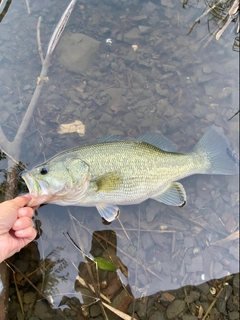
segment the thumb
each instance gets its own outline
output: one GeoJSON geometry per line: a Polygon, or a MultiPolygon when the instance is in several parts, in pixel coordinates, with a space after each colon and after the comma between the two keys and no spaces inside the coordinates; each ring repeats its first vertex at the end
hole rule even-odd
{"type": "Polygon", "coordinates": [[[22,207],[23,207],[31,200],[31,196],[29,194],[25,194],[27,195],[19,196],[11,200],[14,205],[19,208],[22,207]]]}

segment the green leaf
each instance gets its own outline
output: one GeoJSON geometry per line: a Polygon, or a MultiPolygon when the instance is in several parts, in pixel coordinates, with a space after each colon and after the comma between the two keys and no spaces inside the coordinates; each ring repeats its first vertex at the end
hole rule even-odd
{"type": "Polygon", "coordinates": [[[110,271],[116,271],[116,268],[112,262],[101,257],[95,257],[94,260],[97,264],[98,268],[103,270],[110,271]]]}

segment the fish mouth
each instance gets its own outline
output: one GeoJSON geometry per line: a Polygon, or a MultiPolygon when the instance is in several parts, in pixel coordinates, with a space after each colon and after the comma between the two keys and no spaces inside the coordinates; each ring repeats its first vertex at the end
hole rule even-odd
{"type": "Polygon", "coordinates": [[[34,206],[38,206],[44,203],[48,202],[48,200],[52,197],[47,188],[46,184],[36,179],[28,172],[24,172],[21,176],[24,181],[26,184],[30,194],[32,198],[28,203],[27,206],[33,207],[34,206]]]}

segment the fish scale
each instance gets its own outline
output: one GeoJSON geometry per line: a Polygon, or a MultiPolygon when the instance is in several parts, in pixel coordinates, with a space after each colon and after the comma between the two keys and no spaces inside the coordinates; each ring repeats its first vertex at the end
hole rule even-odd
{"type": "MultiPolygon", "coordinates": [[[[186,158],[191,158],[191,156],[176,154],[173,153],[169,154],[148,144],[135,142],[119,143],[117,146],[114,142],[100,145],[94,145],[86,151],[86,148],[77,153],[79,157],[89,164],[91,171],[91,180],[104,174],[107,164],[109,172],[116,171],[120,174],[122,181],[117,190],[112,191],[111,194],[106,192],[96,192],[95,199],[97,203],[100,199],[106,203],[115,199],[118,204],[130,204],[145,200],[152,194],[154,194],[167,184],[172,181],[172,177],[179,179],[188,175],[188,171],[193,169],[191,165],[194,164],[186,158]],[[102,161],[102,155],[110,154],[106,161],[102,161]],[[177,167],[175,157],[177,157],[179,162],[177,167]],[[175,164],[173,173],[171,164],[175,164]],[[178,158],[182,155],[182,161],[178,158]]],[[[92,189],[84,195],[81,203],[92,205],[92,189]]]]}

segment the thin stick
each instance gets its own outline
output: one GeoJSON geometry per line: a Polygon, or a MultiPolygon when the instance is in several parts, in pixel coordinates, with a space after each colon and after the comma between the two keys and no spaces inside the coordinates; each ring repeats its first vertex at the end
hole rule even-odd
{"type": "Polygon", "coordinates": [[[0,148],[2,151],[3,149],[6,154],[9,153],[9,144],[7,139],[3,131],[1,125],[0,128],[0,148]]]}
{"type": "Polygon", "coordinates": [[[228,119],[229,122],[233,117],[235,117],[240,111],[240,110],[238,110],[235,114],[228,119]]]}
{"type": "Polygon", "coordinates": [[[131,241],[129,235],[128,235],[126,230],[123,225],[119,217],[117,217],[117,219],[119,223],[122,228],[122,229],[124,232],[128,240],[131,241]]]}
{"type": "Polygon", "coordinates": [[[8,158],[10,158],[12,161],[13,162],[17,165],[19,165],[22,169],[26,169],[17,161],[8,153],[2,148],[1,149],[1,145],[0,148],[2,151],[2,152],[6,154],[8,158]]]}
{"type": "Polygon", "coordinates": [[[65,28],[65,27],[73,9],[75,5],[77,0],[72,0],[63,14],[57,26],[54,31],[49,43],[47,52],[47,56],[52,54],[55,48],[62,33],[65,28]]]}
{"type": "Polygon", "coordinates": [[[213,307],[220,295],[223,289],[223,286],[219,291],[218,293],[210,305],[205,314],[203,318],[201,319],[204,320],[207,318],[207,317],[209,313],[213,307]]]}

